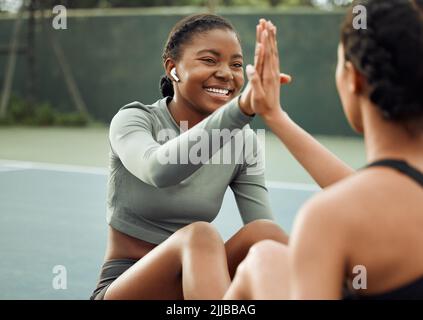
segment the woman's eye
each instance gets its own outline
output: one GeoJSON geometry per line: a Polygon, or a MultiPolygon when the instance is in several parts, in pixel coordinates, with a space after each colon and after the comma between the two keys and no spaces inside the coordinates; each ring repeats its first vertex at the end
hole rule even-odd
{"type": "Polygon", "coordinates": [[[242,68],[243,66],[244,65],[240,63],[236,63],[232,65],[236,68],[242,68]]]}
{"type": "Polygon", "coordinates": [[[204,61],[208,63],[212,63],[211,64],[216,62],[212,59],[210,58],[204,58],[206,59],[201,59],[204,61]]]}

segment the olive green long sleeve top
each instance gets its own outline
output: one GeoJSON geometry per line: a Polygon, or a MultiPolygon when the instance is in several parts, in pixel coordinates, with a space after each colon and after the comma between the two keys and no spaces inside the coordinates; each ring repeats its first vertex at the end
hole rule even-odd
{"type": "Polygon", "coordinates": [[[212,222],[220,210],[225,192],[229,186],[233,192],[244,224],[257,219],[273,219],[264,177],[264,156],[256,135],[248,124],[253,119],[240,111],[237,98],[223,106],[195,126],[183,132],[170,113],[167,104],[169,98],[164,98],[151,105],[134,102],[125,106],[117,112],[110,124],[109,137],[111,148],[109,170],[107,212],[107,223],[117,230],[133,237],[152,243],[159,244],[179,229],[193,222],[202,221],[212,222]]]}

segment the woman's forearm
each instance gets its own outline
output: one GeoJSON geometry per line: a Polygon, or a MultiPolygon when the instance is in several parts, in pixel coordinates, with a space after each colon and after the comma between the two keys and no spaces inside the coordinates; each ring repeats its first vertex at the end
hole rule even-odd
{"type": "Polygon", "coordinates": [[[320,186],[324,188],[354,173],[354,170],[342,161],[303,129],[294,122],[289,117],[285,112],[281,111],[269,118],[265,119],[266,123],[274,133],[278,137],[297,160],[320,186]]]}

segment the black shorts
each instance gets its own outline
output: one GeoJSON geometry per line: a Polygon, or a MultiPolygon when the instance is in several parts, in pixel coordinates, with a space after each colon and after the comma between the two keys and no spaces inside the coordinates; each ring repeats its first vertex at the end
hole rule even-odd
{"type": "Polygon", "coordinates": [[[90,300],[103,300],[107,289],[114,280],[115,280],[123,273],[139,260],[133,259],[112,259],[114,260],[109,260],[104,263],[102,267],[98,283],[96,288],[91,295],[90,300]]]}

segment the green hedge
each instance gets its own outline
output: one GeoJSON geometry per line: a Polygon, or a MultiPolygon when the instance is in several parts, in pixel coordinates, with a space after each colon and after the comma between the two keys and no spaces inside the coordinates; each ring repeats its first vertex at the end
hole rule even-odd
{"type": "MultiPolygon", "coordinates": [[[[95,119],[108,123],[120,107],[135,100],[150,104],[160,98],[158,86],[163,70],[161,59],[162,48],[172,26],[180,19],[198,8],[170,8],[162,10],[81,10],[69,11],[68,30],[54,30],[54,34],[63,48],[89,112],[95,119]]],[[[256,12],[242,8],[229,10],[222,9],[218,13],[230,19],[238,30],[241,37],[246,63],[252,62],[254,47],[256,22],[262,17],[272,20],[278,27],[279,33],[278,38],[282,70],[292,75],[294,80],[292,84],[282,90],[281,97],[283,105],[293,119],[313,134],[354,135],[346,121],[341,107],[334,80],[340,26],[344,12],[326,12],[308,9],[301,10],[267,10],[256,12]]],[[[38,41],[37,46],[37,88],[41,101],[46,101],[59,112],[72,112],[74,108],[65,85],[59,66],[46,37],[41,34],[41,28],[37,28],[38,41]]],[[[22,55],[18,60],[17,76],[14,83],[14,93],[23,96],[25,92],[25,60],[22,55]]],[[[7,43],[10,35],[13,20],[0,18],[0,43],[7,43]]],[[[0,72],[4,72],[6,56],[0,57],[0,72]]],[[[264,124],[257,118],[252,125],[256,128],[261,128],[264,124]]]]}

